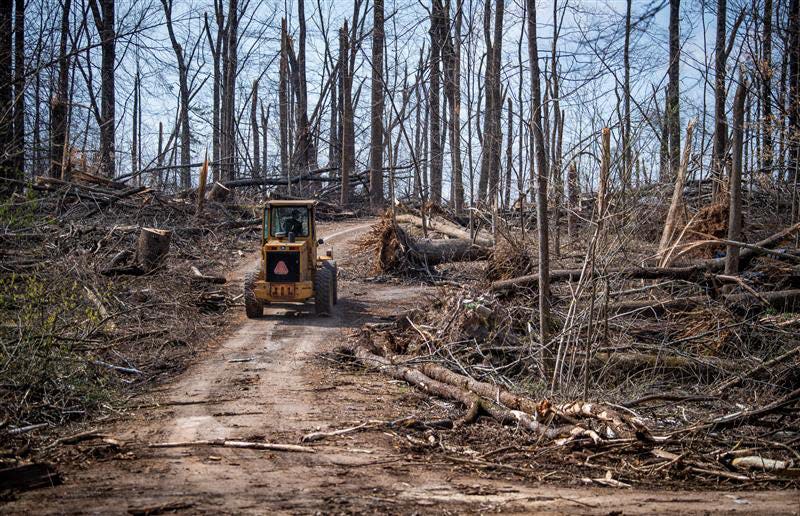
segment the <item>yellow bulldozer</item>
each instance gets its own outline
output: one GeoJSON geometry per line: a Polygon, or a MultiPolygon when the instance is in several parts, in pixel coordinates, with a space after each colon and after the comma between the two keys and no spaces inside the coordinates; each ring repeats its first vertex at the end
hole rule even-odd
{"type": "Polygon", "coordinates": [[[247,318],[257,318],[263,316],[265,304],[278,303],[305,303],[313,298],[316,315],[331,315],[338,300],[337,283],[338,269],[330,250],[323,256],[318,256],[318,247],[325,242],[317,237],[315,218],[317,200],[271,200],[265,204],[263,211],[260,265],[258,271],[246,275],[244,283],[244,299],[247,318]]]}

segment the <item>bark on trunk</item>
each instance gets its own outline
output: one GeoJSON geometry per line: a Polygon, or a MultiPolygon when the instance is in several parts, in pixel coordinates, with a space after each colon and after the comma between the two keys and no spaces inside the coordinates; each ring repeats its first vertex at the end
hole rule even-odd
{"type": "Polygon", "coordinates": [[[679,66],[680,62],[680,20],[679,16],[680,6],[680,0],[670,0],[669,41],[669,51],[670,57],[668,73],[669,77],[668,90],[667,116],[669,121],[670,157],[670,169],[671,179],[676,177],[680,165],[680,155],[681,151],[680,138],[679,84],[680,80],[679,66]]]}
{"type": "Polygon", "coordinates": [[[137,247],[137,260],[146,274],[162,264],[169,251],[172,233],[171,231],[151,228],[142,228],[138,238],[137,247]]]}
{"type": "Polygon", "coordinates": [[[375,0],[373,8],[372,56],[371,95],[370,175],[370,208],[376,213],[382,209],[384,204],[383,166],[384,130],[383,122],[384,102],[383,57],[384,45],[384,21],[383,0],[375,0]]]}
{"type": "Polygon", "coordinates": [[[14,58],[14,156],[14,173],[17,178],[23,178],[25,166],[25,78],[25,45],[24,22],[25,0],[15,0],[14,37],[15,41],[14,58]]]}
{"type": "Polygon", "coordinates": [[[536,7],[535,0],[527,0],[528,47],[531,64],[531,72],[532,130],[535,143],[538,173],[533,170],[533,159],[531,177],[537,176],[537,218],[539,258],[539,306],[540,344],[543,348],[542,353],[543,364],[549,370],[553,360],[549,349],[545,349],[548,343],[550,316],[549,259],[549,238],[547,208],[547,187],[548,167],[542,123],[542,108],[537,36],[536,7]]]}
{"type": "MultiPolygon", "coordinates": [[[[258,109],[258,90],[259,82],[257,78],[253,83],[251,103],[251,126],[253,146],[253,164],[252,177],[261,177],[261,153],[260,149],[261,139],[259,129],[257,107],[258,109]]],[[[264,129],[266,132],[266,125],[264,129]]]]}
{"type": "MultiPolygon", "coordinates": [[[[5,179],[18,180],[15,170],[15,162],[13,158],[13,145],[14,135],[13,114],[13,81],[11,72],[13,68],[13,3],[9,0],[5,0],[0,5],[0,111],[3,115],[0,121],[0,178],[5,179]]],[[[0,197],[10,196],[15,188],[12,183],[3,181],[0,185],[0,197]]]]}
{"type": "MultiPolygon", "coordinates": [[[[343,62],[343,96],[341,121],[342,125],[341,173],[341,207],[347,207],[350,202],[350,194],[351,190],[350,179],[354,171],[355,158],[354,129],[352,93],[353,70],[347,58],[343,62]]],[[[340,56],[350,56],[350,36],[346,19],[340,33],[340,56]]]]}
{"type": "Polygon", "coordinates": [[[116,53],[115,0],[100,0],[99,7],[96,0],[90,0],[90,5],[94,18],[96,26],[101,38],[101,113],[100,136],[100,149],[101,171],[107,178],[112,178],[115,173],[115,76],[116,53]]]}
{"type": "MultiPolygon", "coordinates": [[[[746,78],[742,73],[734,100],[733,119],[732,165],[729,186],[729,205],[728,240],[739,241],[742,227],[742,202],[741,191],[743,135],[744,125],[744,103],[747,91],[746,78]]],[[[725,270],[726,274],[739,274],[739,246],[727,245],[725,270]]]]}

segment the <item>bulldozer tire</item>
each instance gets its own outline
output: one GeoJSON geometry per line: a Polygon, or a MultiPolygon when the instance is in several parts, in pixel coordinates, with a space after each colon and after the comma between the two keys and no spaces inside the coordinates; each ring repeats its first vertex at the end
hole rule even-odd
{"type": "Polygon", "coordinates": [[[333,282],[333,301],[334,305],[338,303],[338,266],[335,261],[329,260],[323,263],[326,267],[330,268],[332,276],[333,282]]]}
{"type": "Polygon", "coordinates": [[[315,295],[315,313],[318,315],[332,315],[333,311],[333,297],[334,281],[331,268],[323,266],[317,271],[314,283],[315,295]]]}
{"type": "Polygon", "coordinates": [[[263,316],[263,302],[262,302],[256,298],[254,290],[255,283],[258,277],[257,273],[249,273],[245,275],[244,286],[244,298],[246,314],[248,318],[253,319],[258,318],[263,316]]]}

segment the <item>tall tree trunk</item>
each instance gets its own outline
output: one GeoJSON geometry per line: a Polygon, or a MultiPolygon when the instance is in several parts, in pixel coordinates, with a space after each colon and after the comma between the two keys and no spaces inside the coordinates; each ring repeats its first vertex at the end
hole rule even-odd
{"type": "Polygon", "coordinates": [[[789,107],[787,134],[789,156],[788,157],[788,169],[787,180],[794,185],[798,179],[798,168],[800,164],[800,0],[790,0],[788,32],[790,42],[788,49],[790,54],[789,61],[789,95],[788,99],[789,107]]]}
{"type": "Polygon", "coordinates": [[[14,84],[14,144],[15,174],[20,178],[24,177],[25,161],[25,86],[25,43],[24,22],[25,0],[15,0],[15,15],[14,32],[15,44],[14,73],[15,77],[14,84]]]}
{"type": "Polygon", "coordinates": [[[220,98],[221,94],[222,78],[221,76],[222,44],[225,38],[224,17],[224,13],[222,5],[222,0],[214,0],[215,18],[217,26],[216,41],[212,35],[207,13],[204,16],[204,25],[213,62],[212,112],[212,170],[214,179],[218,180],[220,176],[221,114],[220,98]]]}
{"type": "Polygon", "coordinates": [[[513,160],[513,140],[514,138],[513,123],[514,114],[512,101],[510,97],[507,99],[508,109],[508,128],[507,135],[506,158],[506,165],[504,191],[504,208],[509,209],[511,208],[511,191],[513,160]]]}
{"type": "Polygon", "coordinates": [[[289,150],[289,109],[288,86],[288,37],[285,17],[281,22],[281,45],[279,67],[279,116],[280,150],[281,177],[287,180],[287,184],[290,179],[289,150]]]}
{"type": "Polygon", "coordinates": [[[624,52],[623,56],[624,76],[624,84],[623,88],[624,102],[623,148],[623,192],[630,183],[633,169],[631,127],[631,100],[630,67],[630,49],[632,0],[627,0],[626,5],[625,32],[624,52]]]}
{"type": "Polygon", "coordinates": [[[99,7],[96,0],[89,0],[96,26],[101,38],[101,114],[100,137],[100,149],[101,171],[107,177],[113,177],[115,173],[115,76],[116,54],[115,0],[100,0],[99,7]]]}
{"type": "MultiPolygon", "coordinates": [[[[450,145],[452,168],[452,201],[455,214],[463,213],[464,198],[463,173],[461,153],[460,126],[461,97],[460,82],[461,36],[463,13],[463,0],[456,0],[456,10],[454,22],[454,32],[452,38],[447,30],[443,52],[445,71],[445,89],[450,110],[450,145]]],[[[445,28],[450,26],[448,19],[450,7],[450,1],[448,0],[445,9],[445,28]]]]}
{"type": "Polygon", "coordinates": [[[441,32],[442,7],[440,0],[433,0],[432,6],[430,35],[431,43],[430,87],[428,94],[430,117],[430,186],[429,199],[434,204],[440,204],[442,199],[442,182],[443,152],[441,142],[441,130],[440,89],[441,74],[440,69],[441,51],[443,40],[441,32]]]}
{"type": "Polygon", "coordinates": [[[342,76],[343,86],[343,100],[341,108],[342,114],[341,118],[342,130],[341,169],[341,204],[344,208],[349,205],[351,192],[350,179],[354,171],[355,157],[355,147],[352,92],[353,69],[347,58],[350,53],[350,35],[346,19],[340,33],[340,56],[343,60],[342,76]]]}
{"type": "MultiPolygon", "coordinates": [[[[12,113],[13,113],[13,82],[12,78],[13,60],[13,0],[1,0],[0,5],[0,113],[2,117],[0,121],[0,178],[7,179],[17,179],[13,151],[14,129],[12,113]]],[[[17,188],[8,182],[1,182],[0,187],[0,196],[6,197],[17,188]]]]}
{"type": "Polygon", "coordinates": [[[384,19],[383,0],[374,0],[373,11],[372,52],[371,99],[371,130],[370,153],[370,207],[375,213],[383,208],[384,202],[383,170],[384,130],[383,118],[384,106],[384,82],[383,77],[384,53],[384,19]]]}
{"type": "MultiPolygon", "coordinates": [[[[538,169],[537,180],[537,220],[539,256],[539,310],[540,340],[542,363],[546,370],[552,369],[553,357],[548,343],[549,337],[550,313],[549,244],[547,201],[547,188],[548,166],[542,123],[542,105],[538,54],[536,8],[535,0],[526,0],[527,5],[528,46],[531,65],[531,106],[532,112],[531,121],[533,137],[535,141],[536,164],[538,169]]],[[[536,171],[532,170],[531,174],[532,178],[536,171]]]]}
{"type": "MultiPolygon", "coordinates": [[[[253,168],[252,177],[262,177],[261,165],[260,161],[261,157],[260,145],[261,141],[258,122],[258,93],[259,81],[257,78],[253,83],[251,106],[251,125],[253,145],[253,168]]],[[[266,125],[264,129],[266,132],[266,125]]]]}
{"type": "Polygon", "coordinates": [[[669,121],[670,159],[670,170],[671,178],[675,177],[680,166],[680,122],[679,99],[679,87],[680,75],[679,71],[680,57],[680,20],[679,16],[680,6],[680,0],[670,0],[669,39],[669,69],[668,98],[666,115],[669,121]]]}
{"type": "Polygon", "coordinates": [[[727,58],[726,45],[727,15],[727,0],[717,0],[717,17],[715,51],[715,124],[712,157],[712,200],[716,200],[719,194],[725,167],[725,159],[727,143],[727,117],[725,112],[726,100],[726,62],[727,58]]]}
{"type": "Polygon", "coordinates": [[[167,30],[176,59],[178,67],[179,87],[179,98],[180,106],[179,111],[181,143],[180,174],[182,188],[187,189],[191,187],[191,172],[189,167],[191,160],[191,137],[189,115],[189,104],[188,67],[182,46],[177,39],[174,30],[172,16],[173,0],[161,0],[165,15],[167,30]]]}
{"type": "Polygon", "coordinates": [[[223,46],[222,67],[223,81],[221,95],[221,121],[220,150],[222,165],[221,169],[223,181],[235,180],[238,161],[237,150],[235,108],[236,82],[238,63],[238,25],[239,21],[238,0],[229,0],[228,7],[228,19],[223,46]]]}
{"type": "MultiPolygon", "coordinates": [[[[728,227],[728,240],[736,241],[740,240],[742,225],[742,203],[741,190],[742,168],[742,153],[744,122],[744,105],[747,87],[745,75],[741,74],[734,100],[733,117],[732,164],[729,185],[729,197],[730,201],[728,227]]],[[[739,273],[739,247],[735,245],[728,245],[726,252],[725,273],[734,275],[739,273]]]]}
{"type": "Polygon", "coordinates": [[[500,172],[500,166],[502,150],[502,141],[501,118],[503,103],[503,94],[501,90],[500,73],[501,68],[504,7],[505,0],[495,0],[495,12],[494,39],[492,49],[493,54],[492,83],[486,86],[493,88],[493,103],[491,115],[493,119],[491,125],[493,132],[492,140],[494,144],[490,149],[491,153],[490,166],[490,184],[494,183],[494,193],[490,191],[493,201],[497,199],[500,172]]]}
{"type": "MultiPolygon", "coordinates": [[[[140,77],[138,64],[134,78],[133,97],[132,124],[131,164],[131,174],[137,174],[139,166],[137,150],[139,146],[138,132],[139,122],[139,85],[140,77]]],[[[136,175],[137,181],[141,181],[140,176],[136,175]]]]}
{"type": "Polygon", "coordinates": [[[491,127],[494,98],[492,85],[493,78],[493,58],[491,34],[491,26],[492,14],[490,1],[486,0],[484,4],[484,11],[483,28],[486,63],[484,87],[484,125],[483,132],[480,131],[480,107],[477,113],[478,136],[481,143],[481,156],[478,186],[478,202],[492,204],[488,194],[491,171],[491,146],[490,141],[493,134],[491,127]]]}
{"type": "Polygon", "coordinates": [[[67,134],[67,112],[68,102],[67,98],[69,87],[69,57],[67,53],[67,43],[69,39],[69,35],[71,0],[64,0],[61,19],[59,50],[58,76],[51,102],[50,129],[50,176],[60,178],[62,174],[67,134]]]}
{"type": "Polygon", "coordinates": [[[763,35],[761,69],[761,75],[762,91],[761,95],[762,109],[761,113],[762,121],[761,126],[762,134],[761,173],[771,175],[773,171],[773,157],[772,102],[771,79],[773,74],[771,57],[772,51],[772,18],[773,4],[772,0],[765,0],[763,14],[763,35]]]}

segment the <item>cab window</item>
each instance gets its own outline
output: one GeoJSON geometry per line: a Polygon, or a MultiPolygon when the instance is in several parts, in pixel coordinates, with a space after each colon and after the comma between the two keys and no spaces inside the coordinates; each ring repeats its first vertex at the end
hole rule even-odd
{"type": "Polygon", "coordinates": [[[289,206],[271,207],[269,221],[270,219],[270,234],[274,237],[286,237],[290,231],[297,237],[309,237],[309,209],[304,207],[289,206]]]}

